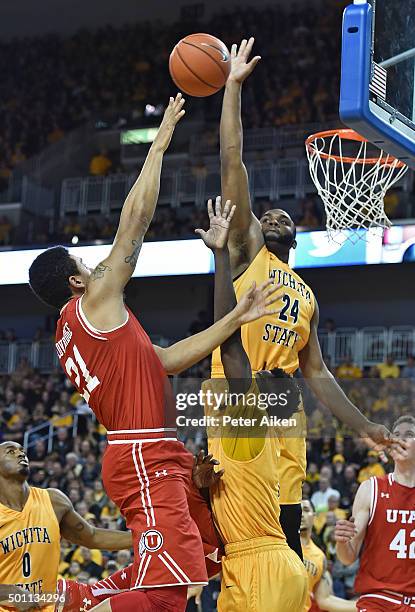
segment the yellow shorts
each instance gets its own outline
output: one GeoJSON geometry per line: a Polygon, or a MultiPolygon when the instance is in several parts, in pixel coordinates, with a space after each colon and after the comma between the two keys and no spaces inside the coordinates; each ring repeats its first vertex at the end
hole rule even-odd
{"type": "Polygon", "coordinates": [[[297,504],[301,502],[302,496],[302,485],[306,475],[306,445],[307,425],[305,412],[302,409],[291,416],[296,419],[296,427],[293,427],[289,430],[283,429],[289,435],[279,437],[281,452],[278,468],[278,473],[280,485],[280,504],[297,504]]]}
{"type": "Polygon", "coordinates": [[[305,567],[295,552],[290,549],[287,544],[273,537],[260,537],[243,542],[227,545],[225,549],[225,555],[222,559],[222,577],[221,590],[218,600],[218,612],[298,612],[304,609],[308,591],[308,581],[305,567]]]}

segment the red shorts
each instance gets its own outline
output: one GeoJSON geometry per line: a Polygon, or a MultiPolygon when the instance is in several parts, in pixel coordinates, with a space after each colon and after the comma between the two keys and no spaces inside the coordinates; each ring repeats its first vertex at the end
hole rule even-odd
{"type": "Polygon", "coordinates": [[[117,443],[119,434],[108,436],[109,443],[104,456],[102,470],[103,483],[108,495],[120,509],[133,536],[134,560],[130,588],[150,589],[154,587],[199,584],[207,584],[207,577],[202,540],[197,527],[189,512],[187,496],[192,483],[193,456],[176,440],[146,440],[140,440],[137,435],[130,433],[127,438],[138,441],[117,443]]]}
{"type": "Polygon", "coordinates": [[[391,591],[380,591],[361,595],[359,599],[356,603],[358,612],[414,612],[415,608],[415,597],[411,596],[406,596],[402,594],[391,591]]]}

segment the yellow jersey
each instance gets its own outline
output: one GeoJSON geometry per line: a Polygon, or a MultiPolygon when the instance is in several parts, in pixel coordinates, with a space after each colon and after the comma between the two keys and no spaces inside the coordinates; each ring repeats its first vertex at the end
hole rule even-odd
{"type": "MultiPolygon", "coordinates": [[[[216,525],[225,545],[265,536],[271,536],[285,542],[285,536],[279,521],[280,510],[279,503],[278,461],[280,453],[279,440],[273,433],[273,428],[261,425],[262,420],[267,413],[251,405],[240,405],[227,407],[220,412],[220,418],[227,416],[238,419],[246,419],[253,423],[256,418],[256,425],[251,426],[208,427],[208,450],[220,463],[220,468],[224,470],[224,474],[219,482],[211,490],[211,504],[216,525]]],[[[226,380],[212,380],[204,382],[204,388],[208,387],[215,392],[222,392],[226,384],[226,380]]],[[[252,385],[246,396],[260,394],[255,380],[252,385]]],[[[218,417],[218,412],[213,412],[205,406],[205,415],[218,417]]]]}
{"type": "MultiPolygon", "coordinates": [[[[250,265],[234,282],[235,295],[238,301],[248,290],[255,280],[258,286],[269,279],[273,279],[276,285],[285,288],[281,299],[273,306],[281,310],[278,314],[262,318],[241,327],[242,343],[250,361],[253,372],[279,367],[289,374],[295,373],[299,366],[299,353],[307,344],[310,333],[310,324],[315,308],[315,302],[313,292],[302,280],[299,275],[272,253],[264,245],[250,265]]],[[[223,368],[220,357],[220,347],[213,352],[212,359],[212,378],[224,376],[223,368]]]]}
{"type": "MultiPolygon", "coordinates": [[[[20,512],[0,504],[0,584],[14,584],[34,594],[47,594],[46,598],[39,601],[39,606],[44,602],[43,610],[53,612],[55,605],[49,597],[56,592],[56,587],[60,555],[60,528],[47,490],[31,487],[24,509],[20,512]]],[[[10,610],[10,608],[0,606],[0,611],[10,610]]]]}
{"type": "Polygon", "coordinates": [[[309,595],[304,612],[310,611],[311,603],[311,596],[322,577],[324,569],[325,556],[322,550],[310,539],[309,543],[306,545],[302,545],[303,557],[309,583],[309,595]]]}
{"type": "MultiPolygon", "coordinates": [[[[254,373],[264,369],[280,368],[290,375],[299,368],[299,353],[308,343],[310,332],[310,325],[315,309],[314,293],[290,267],[267,249],[264,245],[246,271],[234,281],[235,294],[238,300],[246,293],[254,281],[259,285],[271,278],[279,286],[285,287],[280,303],[274,305],[281,311],[276,315],[265,317],[241,327],[242,342],[254,373]]],[[[281,453],[279,464],[279,479],[281,490],[280,504],[300,504],[302,496],[302,484],[306,475],[306,418],[302,406],[294,416],[298,426],[280,439],[281,453]]],[[[218,347],[212,354],[212,378],[225,377],[218,347]]]]}

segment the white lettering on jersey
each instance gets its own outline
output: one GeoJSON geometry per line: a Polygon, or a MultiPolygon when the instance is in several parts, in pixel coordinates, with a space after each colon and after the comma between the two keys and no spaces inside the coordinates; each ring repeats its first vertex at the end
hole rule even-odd
{"type": "Polygon", "coordinates": [[[62,358],[65,353],[67,347],[72,337],[72,332],[67,322],[66,322],[63,328],[63,337],[55,344],[57,352],[59,358],[62,358]]]}
{"type": "Polygon", "coordinates": [[[408,510],[386,509],[386,519],[388,523],[396,523],[398,522],[402,524],[410,524],[415,523],[415,510],[408,510]]]}

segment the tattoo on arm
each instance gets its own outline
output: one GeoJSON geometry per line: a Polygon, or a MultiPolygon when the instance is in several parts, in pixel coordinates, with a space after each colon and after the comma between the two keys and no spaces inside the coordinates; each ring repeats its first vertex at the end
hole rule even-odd
{"type": "Polygon", "coordinates": [[[142,245],[142,241],[138,240],[132,240],[132,244],[134,248],[133,252],[128,256],[124,259],[125,263],[130,264],[133,269],[135,268],[142,245]]]}
{"type": "Polygon", "coordinates": [[[112,268],[102,263],[100,263],[93,271],[91,274],[91,280],[94,281],[103,278],[104,275],[107,270],[111,271],[113,269],[112,268]]]}

